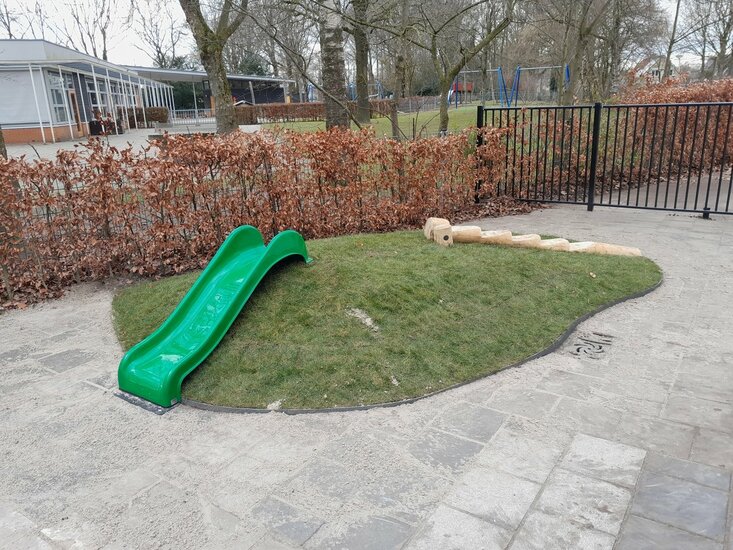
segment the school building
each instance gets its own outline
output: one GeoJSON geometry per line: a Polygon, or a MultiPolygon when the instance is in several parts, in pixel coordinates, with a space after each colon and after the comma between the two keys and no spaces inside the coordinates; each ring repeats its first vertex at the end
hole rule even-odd
{"type": "MultiPolygon", "coordinates": [[[[123,126],[134,108],[142,108],[143,119],[145,115],[144,107],[167,107],[171,121],[176,118],[176,107],[171,82],[193,82],[203,92],[206,106],[213,109],[214,103],[210,93],[206,73],[202,71],[186,71],[120,66],[45,40],[1,39],[0,44],[0,123],[6,143],[53,142],[84,137],[91,134],[95,121],[100,117],[121,118],[123,126]]],[[[233,101],[242,100],[248,103],[283,102],[288,95],[288,86],[292,81],[285,79],[239,75],[228,75],[233,89],[233,101]]]]}

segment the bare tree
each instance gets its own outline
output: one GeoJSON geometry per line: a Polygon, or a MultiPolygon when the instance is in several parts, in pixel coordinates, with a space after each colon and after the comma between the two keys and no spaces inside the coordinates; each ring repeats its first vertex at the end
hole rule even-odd
{"type": "Polygon", "coordinates": [[[664,79],[668,78],[671,74],[671,59],[674,47],[679,40],[677,36],[677,29],[680,10],[681,0],[677,0],[675,10],[671,31],[667,47],[665,61],[663,76],[664,79]]]}
{"type": "Polygon", "coordinates": [[[232,98],[231,87],[227,78],[227,73],[223,55],[224,48],[228,40],[246,18],[248,4],[247,0],[223,0],[214,21],[211,27],[203,12],[199,0],[179,0],[196,43],[200,59],[207,73],[210,83],[213,99],[215,103],[215,113],[218,133],[228,133],[238,128],[232,98]]]}
{"type": "Polygon", "coordinates": [[[156,67],[169,68],[179,67],[182,63],[184,56],[179,55],[178,47],[187,35],[185,25],[181,23],[172,11],[170,3],[164,0],[139,0],[134,4],[135,20],[135,31],[145,47],[135,46],[150,57],[156,67]]]}
{"type": "MultiPolygon", "coordinates": [[[[487,3],[490,0],[463,0],[451,3],[449,11],[440,3],[428,3],[414,0],[408,6],[409,16],[392,22],[384,16],[384,9],[367,23],[372,28],[381,30],[397,38],[401,38],[413,46],[427,53],[437,76],[440,99],[440,117],[439,130],[441,134],[447,133],[449,118],[447,101],[453,81],[464,67],[480,52],[495,40],[510,24],[510,18],[506,17],[491,29],[475,34],[476,29],[464,24],[466,20],[471,18],[477,8],[487,3]]],[[[363,23],[350,18],[350,22],[356,24],[363,23]]],[[[387,6],[394,8],[394,3],[387,2],[387,6]]],[[[514,0],[509,0],[510,7],[509,14],[514,0]]]]}
{"type": "Polygon", "coordinates": [[[72,47],[85,53],[104,60],[108,60],[108,50],[110,41],[113,36],[130,26],[131,13],[127,13],[126,17],[121,21],[119,16],[122,7],[118,0],[74,0],[63,7],[68,17],[58,17],[53,20],[51,28],[57,39],[72,47]]]}
{"type": "Polygon", "coordinates": [[[14,11],[11,11],[6,0],[3,0],[0,4],[0,28],[9,39],[16,38],[14,31],[19,19],[19,14],[14,11]]]}

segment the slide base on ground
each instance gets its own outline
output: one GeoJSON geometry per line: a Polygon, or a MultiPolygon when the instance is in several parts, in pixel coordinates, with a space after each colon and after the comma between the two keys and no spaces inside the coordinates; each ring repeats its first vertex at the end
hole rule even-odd
{"type": "Polygon", "coordinates": [[[296,231],[289,230],[278,233],[266,247],[261,232],[251,226],[241,226],[233,231],[219,249],[211,261],[173,312],[159,328],[125,354],[118,368],[118,383],[120,390],[147,400],[163,407],[170,407],[181,400],[181,385],[185,377],[205,360],[222,339],[262,279],[275,264],[290,256],[301,256],[307,263],[311,262],[302,236],[296,231]]]}

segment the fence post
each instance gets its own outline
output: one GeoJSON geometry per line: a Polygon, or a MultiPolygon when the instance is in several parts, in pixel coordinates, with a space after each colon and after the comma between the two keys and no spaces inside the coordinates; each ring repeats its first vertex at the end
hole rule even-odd
{"type": "MultiPolygon", "coordinates": [[[[476,145],[478,149],[483,143],[483,141],[480,130],[484,125],[484,107],[480,104],[477,108],[477,114],[476,125],[478,130],[476,138],[476,145]]],[[[474,200],[475,204],[480,202],[480,197],[479,195],[482,184],[482,180],[477,179],[475,183],[475,191],[474,200]]]]}
{"type": "Polygon", "coordinates": [[[600,102],[596,102],[593,109],[594,115],[591,146],[590,169],[590,173],[587,191],[587,211],[593,211],[595,199],[595,187],[598,152],[602,105],[600,102]]]}

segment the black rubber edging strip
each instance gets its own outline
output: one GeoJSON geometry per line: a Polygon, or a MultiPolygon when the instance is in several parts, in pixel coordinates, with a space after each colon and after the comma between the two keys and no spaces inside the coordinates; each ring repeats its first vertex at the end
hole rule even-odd
{"type": "Polygon", "coordinates": [[[660,281],[651,287],[636,293],[605,304],[573,321],[569,327],[548,347],[528,357],[490,373],[475,377],[424,395],[398,401],[355,406],[336,407],[317,409],[276,409],[236,407],[216,405],[183,398],[181,404],[198,409],[216,412],[242,414],[261,414],[275,412],[283,413],[289,415],[362,411],[379,408],[388,408],[411,404],[472,383],[487,378],[505,370],[519,367],[529,362],[549,354],[559,349],[575,331],[580,324],[601,312],[609,308],[631,300],[640,298],[654,291],[662,285],[664,281],[663,273],[660,281]]]}

